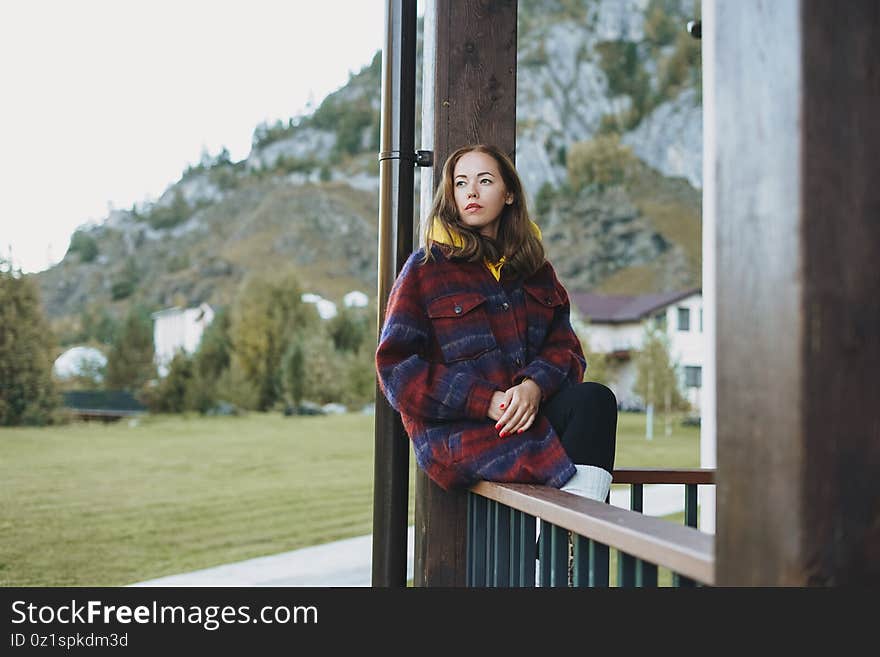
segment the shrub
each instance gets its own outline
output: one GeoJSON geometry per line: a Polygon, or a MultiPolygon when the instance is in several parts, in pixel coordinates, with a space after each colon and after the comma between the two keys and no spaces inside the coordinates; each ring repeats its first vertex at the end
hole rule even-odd
{"type": "Polygon", "coordinates": [[[594,184],[602,187],[623,183],[632,171],[638,160],[630,148],[620,144],[619,135],[613,134],[597,136],[594,140],[572,144],[568,158],[568,175],[570,183],[574,189],[594,184]]]}
{"type": "Polygon", "coordinates": [[[72,236],[70,245],[68,249],[68,254],[77,253],[82,263],[88,263],[93,262],[99,252],[97,241],[89,234],[81,230],[76,230],[72,236]]]}

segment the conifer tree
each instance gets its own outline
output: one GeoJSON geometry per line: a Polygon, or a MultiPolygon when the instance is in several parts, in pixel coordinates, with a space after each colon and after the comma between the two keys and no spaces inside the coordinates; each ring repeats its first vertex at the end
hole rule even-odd
{"type": "Polygon", "coordinates": [[[35,284],[30,279],[0,260],[0,425],[39,424],[48,424],[59,401],[52,378],[54,339],[48,324],[43,315],[35,284]]]}
{"type": "Polygon", "coordinates": [[[156,378],[156,370],[154,362],[154,352],[152,319],[145,309],[136,307],[130,311],[119,331],[109,353],[105,379],[107,389],[118,389],[137,392],[149,381],[156,378]]]}

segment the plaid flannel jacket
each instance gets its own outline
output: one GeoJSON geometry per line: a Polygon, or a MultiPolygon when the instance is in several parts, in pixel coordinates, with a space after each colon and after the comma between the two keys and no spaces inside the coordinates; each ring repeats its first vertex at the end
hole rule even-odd
{"type": "Polygon", "coordinates": [[[432,245],[433,260],[422,266],[423,248],[410,255],[391,290],[376,355],[376,363],[380,387],[392,407],[400,413],[404,427],[412,441],[417,464],[443,489],[466,487],[480,480],[503,482],[536,483],[560,488],[576,471],[548,420],[540,412],[529,430],[501,439],[487,413],[492,396],[530,377],[539,385],[544,402],[562,388],[582,381],[586,365],[581,345],[570,324],[568,296],[549,262],[527,279],[516,278],[504,269],[498,281],[482,263],[451,260],[437,243],[432,245]]]}

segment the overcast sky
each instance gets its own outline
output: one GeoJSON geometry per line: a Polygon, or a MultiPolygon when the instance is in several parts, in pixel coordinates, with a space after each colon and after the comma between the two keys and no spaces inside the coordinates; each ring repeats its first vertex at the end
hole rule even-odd
{"type": "Polygon", "coordinates": [[[27,272],[42,270],[63,257],[73,231],[80,225],[105,219],[109,207],[124,208],[156,198],[207,150],[213,156],[225,145],[234,161],[247,157],[255,125],[296,116],[347,82],[349,75],[367,65],[383,43],[385,1],[375,0],[0,0],[0,247],[0,253],[27,272]]]}

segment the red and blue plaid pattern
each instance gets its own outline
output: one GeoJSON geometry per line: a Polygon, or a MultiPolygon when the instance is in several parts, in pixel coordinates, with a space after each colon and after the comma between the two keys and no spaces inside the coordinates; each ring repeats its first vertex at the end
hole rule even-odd
{"type": "Polygon", "coordinates": [[[420,266],[425,249],[420,249],[408,258],[391,291],[375,358],[380,386],[389,403],[400,413],[405,428],[412,441],[418,465],[443,489],[469,486],[479,480],[544,484],[560,488],[576,471],[548,420],[541,413],[527,431],[502,439],[487,414],[493,392],[505,390],[529,377],[541,388],[544,401],[564,387],[581,382],[586,366],[582,347],[570,324],[568,296],[549,262],[525,281],[503,270],[498,281],[483,264],[451,260],[441,246],[432,245],[434,260],[420,266]]]}

